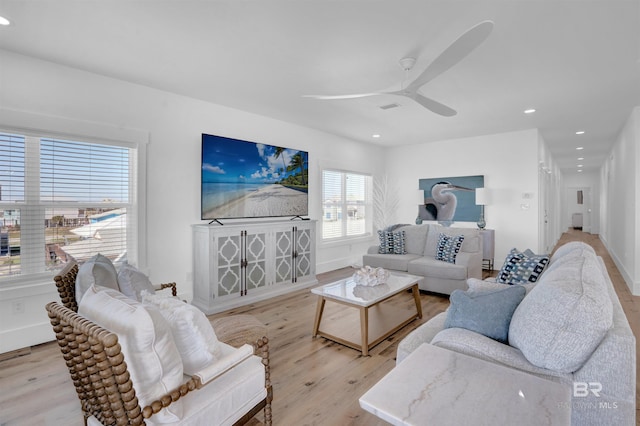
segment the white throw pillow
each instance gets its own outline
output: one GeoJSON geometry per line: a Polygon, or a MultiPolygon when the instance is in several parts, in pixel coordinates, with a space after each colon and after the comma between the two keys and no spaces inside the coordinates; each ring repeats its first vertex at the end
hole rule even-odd
{"type": "Polygon", "coordinates": [[[124,263],[120,268],[117,277],[120,291],[127,296],[138,301],[141,301],[141,291],[147,291],[151,293],[155,291],[153,286],[148,277],[134,266],[124,263]]]}
{"type": "MultiPolygon", "coordinates": [[[[183,378],[183,369],[179,353],[166,320],[154,306],[146,306],[114,290],[92,286],[86,293],[79,306],[79,313],[102,327],[116,333],[121,347],[140,406],[144,407],[181,385],[183,378]]],[[[171,423],[181,419],[183,412],[182,400],[178,400],[151,417],[155,423],[171,423]]]]}
{"type": "Polygon", "coordinates": [[[178,299],[154,294],[144,291],[142,295],[143,305],[148,306],[155,306],[168,322],[183,363],[184,374],[193,375],[215,361],[220,357],[220,350],[217,337],[209,321],[203,312],[197,308],[178,299]]]}
{"type": "Polygon", "coordinates": [[[76,278],[75,288],[76,296],[76,301],[79,305],[84,295],[91,286],[96,285],[113,289],[119,291],[117,272],[111,260],[101,254],[97,254],[80,265],[76,278]]]}

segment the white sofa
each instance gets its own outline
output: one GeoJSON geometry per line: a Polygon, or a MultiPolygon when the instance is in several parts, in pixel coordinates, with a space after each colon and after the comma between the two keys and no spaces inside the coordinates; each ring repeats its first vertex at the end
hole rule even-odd
{"type": "MultiPolygon", "coordinates": [[[[551,258],[548,266],[535,284],[526,284],[527,294],[517,307],[508,325],[508,345],[466,328],[444,328],[450,311],[439,314],[415,330],[399,343],[396,361],[400,363],[421,344],[430,344],[503,365],[564,384],[573,389],[571,420],[573,425],[634,425],[636,412],[636,345],[634,337],[611,282],[602,258],[598,257],[590,246],[579,242],[571,242],[560,247],[551,258]]],[[[470,293],[503,288],[505,284],[476,280],[469,280],[470,293]]],[[[430,364],[425,360],[425,369],[430,364]]]]}
{"type": "Polygon", "coordinates": [[[444,294],[449,294],[456,289],[467,290],[467,278],[482,279],[482,237],[476,228],[465,228],[445,227],[435,224],[407,225],[396,228],[393,232],[404,232],[406,254],[379,254],[379,246],[371,246],[363,257],[363,265],[405,272],[424,277],[419,284],[419,289],[444,294]],[[436,255],[440,233],[451,236],[464,235],[463,243],[453,263],[437,260],[436,255]]]}

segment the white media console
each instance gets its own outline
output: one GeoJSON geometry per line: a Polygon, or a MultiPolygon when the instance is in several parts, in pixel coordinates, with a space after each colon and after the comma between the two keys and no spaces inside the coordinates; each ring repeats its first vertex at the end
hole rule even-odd
{"type": "Polygon", "coordinates": [[[293,290],[317,284],[315,273],[315,244],[316,220],[288,220],[286,221],[265,221],[246,223],[198,225],[193,225],[194,247],[194,293],[193,304],[207,314],[212,314],[289,292],[293,290]]]}

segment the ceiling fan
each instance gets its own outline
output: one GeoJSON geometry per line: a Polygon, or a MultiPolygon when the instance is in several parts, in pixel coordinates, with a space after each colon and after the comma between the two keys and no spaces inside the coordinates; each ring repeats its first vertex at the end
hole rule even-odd
{"type": "MultiPolygon", "coordinates": [[[[424,107],[437,114],[448,117],[456,115],[456,111],[446,105],[424,96],[417,92],[421,87],[456,64],[478,47],[490,34],[494,25],[492,21],[487,20],[476,25],[463,34],[448,47],[414,80],[401,90],[342,95],[304,95],[303,97],[325,100],[351,99],[389,94],[403,96],[411,99],[424,107]]],[[[416,58],[402,58],[399,63],[406,73],[413,68],[416,58]]]]}

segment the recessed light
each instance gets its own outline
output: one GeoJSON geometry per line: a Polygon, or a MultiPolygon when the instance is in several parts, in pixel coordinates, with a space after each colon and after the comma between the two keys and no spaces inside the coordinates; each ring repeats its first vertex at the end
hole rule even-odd
{"type": "Polygon", "coordinates": [[[584,160],[584,157],[581,157],[577,158],[578,161],[580,161],[584,160]]]}
{"type": "Polygon", "coordinates": [[[6,26],[10,25],[10,21],[6,18],[2,16],[0,16],[0,25],[6,26]]]}
{"type": "Polygon", "coordinates": [[[580,170],[577,170],[578,173],[580,173],[584,170],[578,169],[580,170]]]}
{"type": "Polygon", "coordinates": [[[576,166],[580,168],[584,166],[582,164],[578,164],[580,165],[578,165],[576,166]]]}
{"type": "Polygon", "coordinates": [[[576,134],[577,135],[581,135],[585,133],[585,131],[576,131],[575,135],[576,134]]]}
{"type": "Polygon", "coordinates": [[[524,110],[524,113],[527,114],[531,114],[535,112],[536,110],[532,108],[530,109],[528,109],[524,110]]]}
{"type": "Polygon", "coordinates": [[[585,148],[581,146],[580,147],[576,147],[576,150],[582,150],[585,148]]]}
{"type": "Polygon", "coordinates": [[[379,134],[373,134],[372,137],[375,138],[380,138],[381,135],[379,134]]]}

